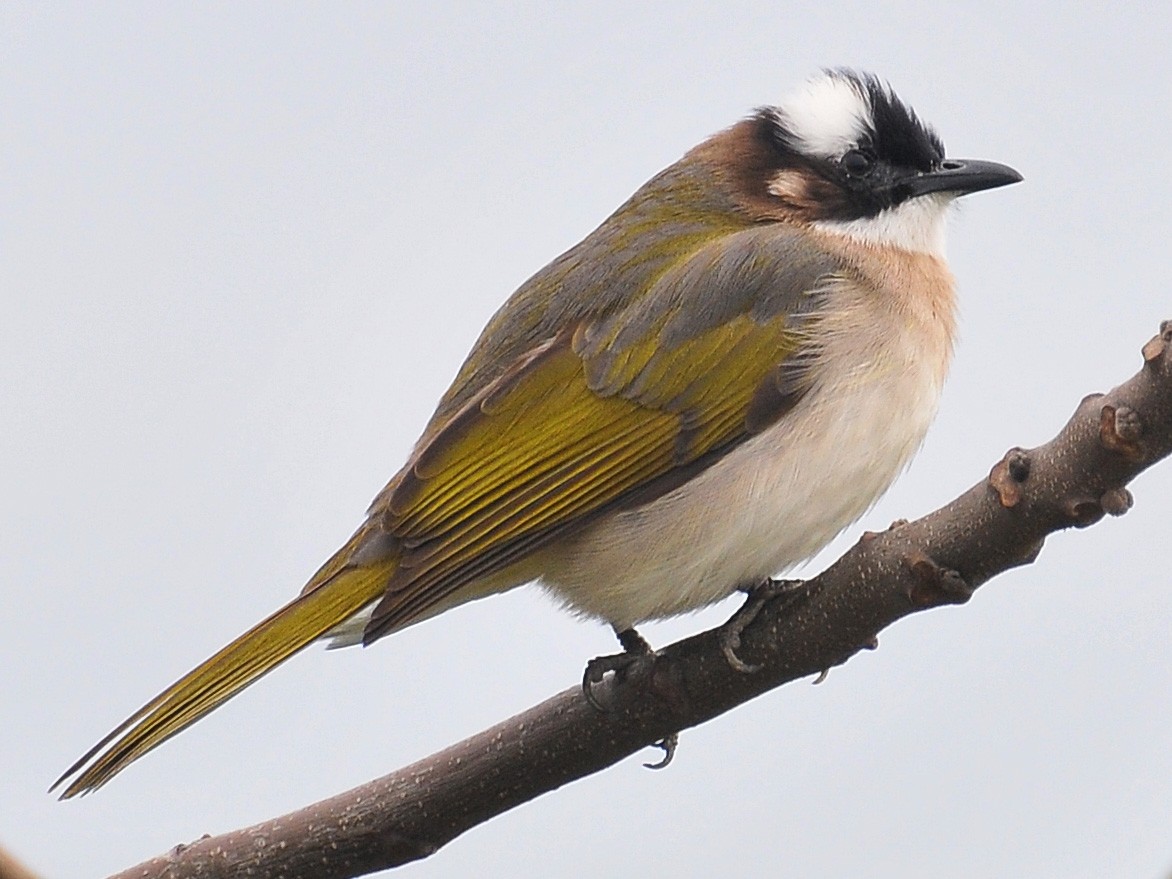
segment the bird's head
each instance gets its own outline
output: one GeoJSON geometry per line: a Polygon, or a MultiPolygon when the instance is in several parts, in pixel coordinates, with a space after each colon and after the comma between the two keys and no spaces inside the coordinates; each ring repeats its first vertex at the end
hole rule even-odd
{"type": "Polygon", "coordinates": [[[1022,176],[1002,163],[947,158],[941,138],[881,80],[868,74],[836,68],[806,82],[776,106],[761,108],[750,118],[703,144],[696,152],[720,165],[737,202],[757,220],[787,220],[846,234],[871,243],[934,253],[941,251],[945,208],[958,196],[1019,181],[1022,176]]]}

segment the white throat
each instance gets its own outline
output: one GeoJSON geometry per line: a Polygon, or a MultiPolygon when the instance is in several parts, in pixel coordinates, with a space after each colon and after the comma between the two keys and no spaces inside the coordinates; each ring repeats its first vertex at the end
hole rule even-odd
{"type": "Polygon", "coordinates": [[[823,231],[843,235],[867,244],[900,248],[907,251],[923,253],[943,258],[945,249],[944,227],[948,209],[955,199],[955,194],[943,192],[917,196],[874,216],[846,221],[827,220],[817,221],[812,225],[823,231]]]}

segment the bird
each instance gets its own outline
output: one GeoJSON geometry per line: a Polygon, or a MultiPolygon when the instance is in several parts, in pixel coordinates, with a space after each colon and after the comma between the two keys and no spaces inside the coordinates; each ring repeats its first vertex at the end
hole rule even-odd
{"type": "Polygon", "coordinates": [[[527,280],[489,320],[403,466],[375,498],[358,530],[310,579],[299,595],[167,688],[102,739],[58,779],[62,799],[92,791],[316,640],[365,645],[466,602],[535,581],[572,612],[613,626],[627,655],[645,648],[634,626],[701,608],[757,585],[811,557],[870,508],[908,464],[935,415],[956,333],[954,280],[944,256],[944,224],[959,196],[1019,182],[1022,175],[1003,163],[947,158],[941,138],[882,78],[856,69],[820,70],[772,106],[764,106],[700,143],[644,184],[591,233],[527,280]]]}

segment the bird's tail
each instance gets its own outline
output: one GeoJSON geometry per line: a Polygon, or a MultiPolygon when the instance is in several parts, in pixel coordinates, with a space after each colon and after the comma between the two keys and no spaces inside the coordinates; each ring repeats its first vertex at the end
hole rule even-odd
{"type": "Polygon", "coordinates": [[[76,774],[61,796],[61,800],[96,790],[131,763],[192,724],[305,647],[351,617],[381,596],[397,562],[393,557],[357,566],[347,566],[344,560],[361,538],[361,530],[315,577],[301,595],[249,630],[162,692],[119,725],[74,764],[52,785],[51,791],[76,774]]]}

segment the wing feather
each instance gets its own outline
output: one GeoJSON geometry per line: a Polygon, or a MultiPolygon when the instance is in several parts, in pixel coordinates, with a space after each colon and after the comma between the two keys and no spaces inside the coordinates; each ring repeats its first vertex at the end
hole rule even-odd
{"type": "Polygon", "coordinates": [[[712,289],[703,285],[704,274],[686,262],[630,305],[631,313],[582,322],[539,344],[426,438],[411,462],[371,511],[404,546],[399,566],[365,633],[367,642],[411,621],[461,588],[500,571],[559,534],[585,523],[600,511],[651,500],[788,411],[810,384],[799,374],[809,371],[818,290],[826,290],[826,263],[808,259],[809,270],[779,277],[789,289],[773,290],[774,307],[761,306],[761,255],[753,251],[770,240],[758,234],[739,242],[724,241],[694,255],[698,264],[719,267],[714,273],[730,288],[712,289]],[[695,327],[681,324],[679,302],[706,297],[720,303],[694,308],[703,318],[695,327]],[[752,296],[736,285],[743,274],[752,274],[752,296]],[[632,322],[643,324],[643,332],[632,332],[632,322]]]}

